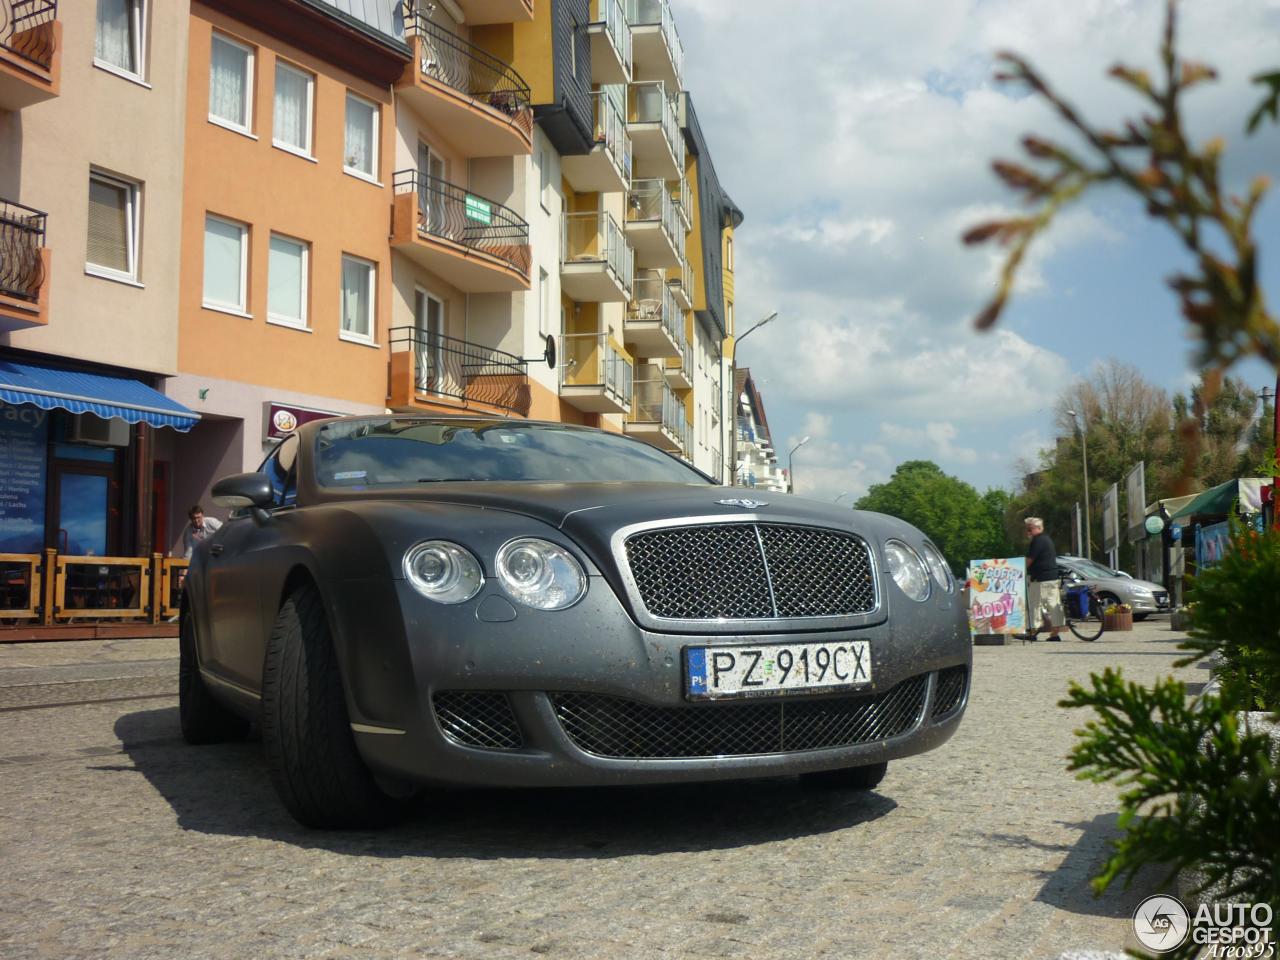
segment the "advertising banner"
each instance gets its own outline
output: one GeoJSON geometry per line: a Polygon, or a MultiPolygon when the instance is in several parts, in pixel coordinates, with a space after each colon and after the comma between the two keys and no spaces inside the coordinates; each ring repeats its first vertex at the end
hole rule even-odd
{"type": "Polygon", "coordinates": [[[302,424],[316,420],[329,418],[342,415],[334,412],[318,410],[269,401],[266,405],[266,438],[271,439],[282,438],[290,434],[302,424]]]}
{"type": "Polygon", "coordinates": [[[1120,541],[1119,524],[1118,485],[1113,483],[1105,495],[1103,501],[1103,545],[1108,554],[1112,554],[1118,549],[1120,541]]]}
{"type": "Polygon", "coordinates": [[[1148,535],[1145,529],[1146,496],[1145,489],[1145,464],[1141,460],[1130,470],[1125,479],[1126,488],[1127,538],[1130,542],[1143,541],[1148,535]]]}
{"type": "Polygon", "coordinates": [[[0,553],[36,554],[44,549],[49,412],[33,406],[0,404],[0,553]]]}
{"type": "Polygon", "coordinates": [[[1026,632],[1026,581],[1025,558],[971,560],[968,567],[969,619],[971,634],[974,638],[996,634],[1012,635],[1026,632]]]}
{"type": "Polygon", "coordinates": [[[1195,540],[1195,559],[1197,568],[1203,569],[1217,564],[1230,548],[1230,533],[1229,522],[1223,522],[1202,527],[1197,524],[1195,540]]]}

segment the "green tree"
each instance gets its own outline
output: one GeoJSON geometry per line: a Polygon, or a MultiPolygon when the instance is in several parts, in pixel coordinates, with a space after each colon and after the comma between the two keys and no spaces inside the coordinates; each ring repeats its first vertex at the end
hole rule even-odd
{"type": "Polygon", "coordinates": [[[1227,376],[1214,391],[1209,377],[1202,376],[1201,381],[1192,388],[1189,396],[1180,394],[1173,398],[1174,410],[1179,420],[1192,419],[1201,432],[1198,460],[1192,461],[1198,486],[1210,487],[1240,476],[1255,476],[1258,468],[1269,462],[1271,422],[1269,404],[1263,404],[1262,421],[1255,418],[1259,394],[1238,378],[1227,376]]]}
{"type": "Polygon", "coordinates": [[[963,572],[970,560],[995,556],[1020,556],[1021,546],[1010,554],[1003,526],[1004,508],[1008,495],[1001,491],[989,491],[985,497],[969,484],[945,473],[938,465],[930,461],[912,460],[899,465],[888,482],[871,486],[866,495],[855,503],[854,508],[888,514],[907,521],[922,530],[939,548],[954,572],[963,572]]]}

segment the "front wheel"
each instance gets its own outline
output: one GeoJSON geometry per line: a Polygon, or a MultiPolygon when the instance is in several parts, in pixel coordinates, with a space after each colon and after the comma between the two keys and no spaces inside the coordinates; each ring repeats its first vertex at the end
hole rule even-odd
{"type": "Polygon", "coordinates": [[[822,789],[844,789],[862,791],[874,789],[883,779],[887,771],[887,761],[863,766],[802,774],[800,779],[803,785],[822,789]]]}
{"type": "Polygon", "coordinates": [[[1085,619],[1081,620],[1067,619],[1067,625],[1071,632],[1079,639],[1083,641],[1095,641],[1103,634],[1104,626],[1101,616],[1097,619],[1085,619]]]}
{"type": "Polygon", "coordinates": [[[341,676],[320,594],[310,583],[294,591],[279,610],[265,654],[262,699],[262,735],[268,766],[275,789],[292,816],[305,826],[332,829],[384,826],[400,817],[406,804],[383,790],[359,755],[350,726],[341,676]]]}

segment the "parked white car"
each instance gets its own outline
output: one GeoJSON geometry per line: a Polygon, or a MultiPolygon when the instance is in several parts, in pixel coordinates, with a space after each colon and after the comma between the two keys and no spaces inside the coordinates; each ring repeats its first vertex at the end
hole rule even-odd
{"type": "Polygon", "coordinates": [[[1067,555],[1058,555],[1059,574],[1068,583],[1087,583],[1095,589],[1099,598],[1104,604],[1125,603],[1131,606],[1135,620],[1143,620],[1153,613],[1164,613],[1169,611],[1168,593],[1162,585],[1149,581],[1137,579],[1122,571],[1112,569],[1090,559],[1067,555]]]}

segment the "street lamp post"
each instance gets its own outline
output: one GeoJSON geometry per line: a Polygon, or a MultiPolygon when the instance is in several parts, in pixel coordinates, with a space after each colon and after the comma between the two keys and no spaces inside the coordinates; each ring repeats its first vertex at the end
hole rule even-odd
{"type": "Polygon", "coordinates": [[[1084,545],[1086,559],[1091,559],[1091,529],[1087,456],[1087,432],[1079,414],[1073,410],[1065,411],[1072,417],[1075,424],[1080,433],[1082,446],[1082,457],[1084,492],[1085,532],[1084,545]]]}
{"type": "Polygon", "coordinates": [[[788,466],[789,492],[793,494],[795,489],[793,459],[795,452],[808,442],[812,438],[806,435],[802,440],[791,449],[788,456],[788,466]]]}
{"type": "Polygon", "coordinates": [[[775,311],[766,317],[758,321],[746,330],[741,337],[736,337],[734,345],[734,354],[729,369],[729,388],[733,393],[734,401],[731,405],[729,422],[730,438],[730,485],[736,485],[738,469],[737,458],[737,429],[738,407],[737,395],[735,391],[737,350],[738,345],[755,330],[767,324],[777,318],[779,312],[775,311]]]}

